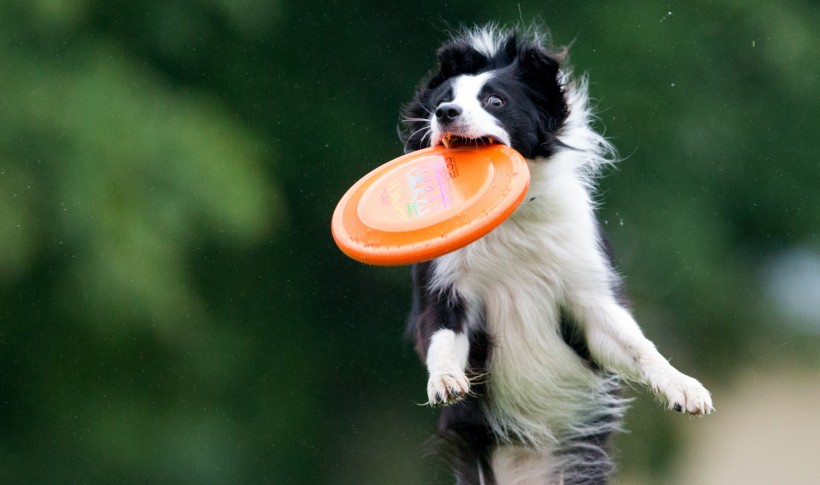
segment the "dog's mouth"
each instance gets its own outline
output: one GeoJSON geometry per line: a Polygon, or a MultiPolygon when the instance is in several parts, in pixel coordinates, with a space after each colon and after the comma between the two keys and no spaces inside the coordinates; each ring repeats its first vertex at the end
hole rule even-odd
{"type": "Polygon", "coordinates": [[[440,143],[449,149],[462,146],[474,147],[500,143],[504,143],[499,140],[491,136],[487,135],[476,137],[469,137],[450,133],[446,133],[441,138],[440,143]]]}

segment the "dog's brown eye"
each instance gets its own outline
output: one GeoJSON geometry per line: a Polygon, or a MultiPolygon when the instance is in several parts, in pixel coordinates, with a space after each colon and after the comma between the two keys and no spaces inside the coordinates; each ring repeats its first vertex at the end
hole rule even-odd
{"type": "Polygon", "coordinates": [[[498,96],[494,95],[492,95],[485,99],[485,106],[489,106],[494,107],[496,108],[501,107],[504,105],[504,100],[498,96]]]}

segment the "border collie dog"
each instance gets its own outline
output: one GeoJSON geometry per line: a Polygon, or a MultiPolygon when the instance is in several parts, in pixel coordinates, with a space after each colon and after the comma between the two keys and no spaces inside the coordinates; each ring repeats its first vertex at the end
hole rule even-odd
{"type": "Polygon", "coordinates": [[[574,79],[565,63],[566,51],[547,50],[543,36],[533,29],[513,32],[492,26],[461,30],[438,51],[438,67],[418,88],[415,99],[403,108],[403,139],[407,152],[437,145],[499,143],[511,146],[526,158],[532,176],[528,193],[513,215],[484,237],[456,251],[414,266],[414,302],[408,330],[430,374],[427,386],[428,404],[442,407],[437,437],[441,450],[451,462],[459,485],[555,484],[605,484],[613,468],[607,449],[608,436],[619,428],[627,403],[618,393],[620,377],[646,384],[671,409],[695,415],[708,414],[713,410],[710,394],[698,381],[676,370],[644,335],[620,297],[619,282],[594,213],[593,182],[596,174],[613,159],[610,143],[592,129],[586,78],[574,79]]]}

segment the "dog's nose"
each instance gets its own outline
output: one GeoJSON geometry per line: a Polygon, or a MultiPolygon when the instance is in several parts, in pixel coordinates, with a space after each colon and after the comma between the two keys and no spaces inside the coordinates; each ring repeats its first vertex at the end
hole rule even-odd
{"type": "Polygon", "coordinates": [[[445,102],[438,106],[435,112],[436,117],[439,122],[446,123],[452,121],[462,114],[463,110],[458,104],[450,102],[445,102]]]}

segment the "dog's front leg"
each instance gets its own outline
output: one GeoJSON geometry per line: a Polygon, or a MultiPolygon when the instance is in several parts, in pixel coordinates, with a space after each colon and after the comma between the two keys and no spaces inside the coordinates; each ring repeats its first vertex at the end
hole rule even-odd
{"type": "Polygon", "coordinates": [[[464,331],[458,332],[445,328],[440,328],[433,333],[427,351],[426,364],[429,374],[427,387],[428,405],[446,405],[454,403],[466,396],[469,390],[470,384],[465,372],[469,351],[469,341],[464,331]]]}
{"type": "Polygon", "coordinates": [[[576,307],[579,323],[583,326],[590,351],[594,359],[604,367],[621,373],[648,386],[660,397],[666,401],[671,409],[692,414],[708,414],[714,410],[709,391],[695,379],[678,371],[658,352],[654,344],[645,337],[630,313],[612,298],[597,297],[576,307]]]}
{"type": "Polygon", "coordinates": [[[432,264],[428,262],[414,265],[414,283],[415,289],[414,314],[411,318],[410,331],[415,337],[417,351],[425,362],[429,373],[427,388],[428,404],[437,406],[455,403],[466,396],[469,391],[470,383],[466,375],[466,370],[469,354],[469,338],[467,333],[466,310],[464,301],[452,288],[442,289],[433,289],[431,282],[432,264]]]}

